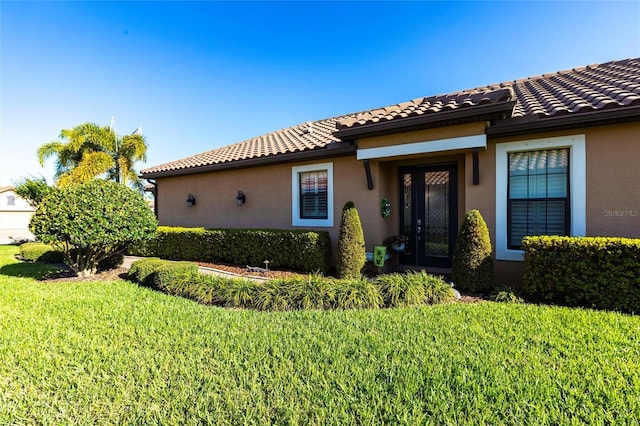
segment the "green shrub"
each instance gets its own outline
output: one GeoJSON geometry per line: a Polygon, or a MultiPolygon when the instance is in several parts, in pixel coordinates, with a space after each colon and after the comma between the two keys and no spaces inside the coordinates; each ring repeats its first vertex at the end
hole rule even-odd
{"type": "Polygon", "coordinates": [[[37,261],[47,263],[62,263],[64,259],[63,253],[57,250],[53,247],[51,245],[38,242],[28,242],[20,245],[20,255],[23,260],[33,262],[37,261]]]}
{"type": "Polygon", "coordinates": [[[471,210],[466,215],[461,227],[455,244],[452,262],[452,274],[454,283],[458,289],[475,293],[489,291],[494,287],[495,283],[491,244],[487,225],[478,210],[471,210]]]}
{"type": "Polygon", "coordinates": [[[306,276],[290,279],[290,283],[288,289],[294,302],[295,309],[328,309],[335,303],[336,293],[335,284],[336,280],[322,276],[321,274],[311,274],[306,276]]]}
{"type": "Polygon", "coordinates": [[[340,309],[376,309],[383,306],[383,297],[378,286],[366,278],[362,277],[354,278],[353,277],[340,279],[335,281],[335,300],[333,308],[340,309]]]}
{"type": "Polygon", "coordinates": [[[518,304],[524,303],[524,299],[517,294],[513,289],[509,288],[504,288],[502,289],[498,289],[493,293],[491,299],[497,302],[512,303],[520,303],[518,304]]]}
{"type": "Polygon", "coordinates": [[[524,237],[522,245],[525,254],[523,288],[525,295],[533,300],[599,309],[616,310],[629,313],[640,312],[640,239],[593,237],[574,237],[543,236],[539,237],[524,237]]]}
{"type": "Polygon", "coordinates": [[[424,299],[423,303],[430,305],[435,304],[453,301],[456,297],[451,285],[444,281],[442,277],[429,274],[424,271],[419,271],[415,272],[408,272],[406,278],[412,287],[421,285],[424,289],[424,299]]]}
{"type": "Polygon", "coordinates": [[[384,306],[389,307],[395,307],[416,306],[426,304],[436,304],[455,300],[455,294],[451,286],[440,277],[434,276],[422,271],[416,272],[409,272],[401,274],[397,273],[382,275],[376,278],[375,282],[379,287],[384,300],[384,306]]]}
{"type": "Polygon", "coordinates": [[[364,236],[358,212],[353,203],[354,202],[348,201],[343,208],[339,232],[337,260],[336,266],[338,277],[343,278],[356,278],[360,277],[361,272],[365,265],[366,261],[366,257],[364,236]]]}
{"type": "Polygon", "coordinates": [[[260,290],[258,297],[257,307],[263,310],[278,311],[300,309],[327,309],[333,306],[335,301],[335,289],[334,280],[325,277],[320,274],[311,274],[307,276],[274,279],[266,282],[260,290]]]}
{"type": "Polygon", "coordinates": [[[82,184],[75,184],[52,192],[39,203],[30,223],[30,231],[43,242],[50,244],[64,253],[65,262],[77,273],[82,276],[87,276],[96,272],[99,262],[118,252],[122,252],[130,242],[151,238],[157,226],[156,218],[140,195],[123,185],[102,180],[95,180],[82,184]]]}
{"type": "Polygon", "coordinates": [[[132,246],[128,251],[132,254],[142,256],[156,256],[166,259],[211,262],[222,261],[241,265],[262,266],[264,261],[268,259],[272,268],[289,268],[309,272],[319,271],[324,273],[328,272],[331,255],[331,244],[328,232],[298,230],[250,229],[216,229],[165,227],[158,227],[156,235],[153,239],[132,246]]]}
{"type": "Polygon", "coordinates": [[[153,287],[160,290],[165,291],[171,294],[181,294],[175,286],[175,285],[183,280],[194,276],[199,272],[197,263],[182,261],[177,262],[167,261],[163,261],[152,275],[153,283],[153,287]]]}
{"type": "Polygon", "coordinates": [[[270,280],[264,284],[256,295],[255,306],[258,309],[268,311],[286,311],[294,309],[294,297],[291,290],[293,280],[284,278],[277,278],[279,279],[270,280]]]}
{"type": "Polygon", "coordinates": [[[158,258],[144,258],[146,259],[137,260],[132,263],[128,273],[129,279],[146,286],[151,286],[153,283],[153,275],[157,270],[165,261],[158,258]]]}
{"type": "Polygon", "coordinates": [[[384,299],[384,305],[387,307],[395,307],[416,306],[422,304],[425,297],[423,285],[412,285],[413,283],[406,279],[406,274],[393,273],[382,275],[376,278],[376,283],[379,287],[384,299]]]}
{"type": "Polygon", "coordinates": [[[259,291],[262,290],[262,285],[255,281],[243,278],[235,278],[231,279],[227,279],[222,286],[220,286],[216,293],[216,298],[223,306],[243,308],[254,308],[258,306],[258,301],[259,291]]]}
{"type": "Polygon", "coordinates": [[[282,311],[312,309],[374,309],[385,307],[413,306],[446,302],[456,299],[451,286],[438,277],[422,272],[415,272],[382,276],[373,281],[363,277],[356,278],[336,279],[316,274],[274,279],[264,282],[258,282],[244,278],[233,278],[210,275],[198,272],[197,265],[190,262],[177,262],[150,258],[137,261],[132,264],[130,271],[130,278],[144,285],[151,286],[167,293],[189,298],[201,303],[238,308],[248,308],[269,311],[282,311]]]}

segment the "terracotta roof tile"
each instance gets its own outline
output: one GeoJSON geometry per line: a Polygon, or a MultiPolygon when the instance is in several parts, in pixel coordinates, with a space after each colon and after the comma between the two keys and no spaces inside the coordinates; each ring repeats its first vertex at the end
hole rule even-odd
{"type": "Polygon", "coordinates": [[[263,135],[237,143],[185,158],[142,170],[143,176],[157,173],[190,169],[242,160],[271,156],[302,151],[309,151],[326,147],[341,141],[333,135],[337,120],[349,117],[347,116],[340,116],[314,122],[305,123],[263,135]]]}
{"type": "Polygon", "coordinates": [[[300,124],[190,157],[142,170],[143,175],[190,169],[242,160],[273,156],[281,154],[322,149],[341,142],[334,134],[335,130],[350,129],[385,122],[507,101],[516,101],[510,118],[531,116],[541,120],[563,116],[640,105],[640,58],[636,58],[599,64],[507,82],[441,95],[418,98],[405,102],[372,110],[300,124]]]}

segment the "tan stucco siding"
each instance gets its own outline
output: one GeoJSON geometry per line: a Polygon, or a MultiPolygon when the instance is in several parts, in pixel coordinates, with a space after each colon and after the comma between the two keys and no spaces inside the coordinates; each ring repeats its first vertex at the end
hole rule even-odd
{"type": "Polygon", "coordinates": [[[374,190],[368,190],[364,166],[354,156],[333,159],[267,166],[158,179],[158,216],[160,224],[169,226],[202,227],[272,228],[285,229],[311,229],[329,231],[335,250],[342,208],[347,201],[353,201],[359,210],[368,250],[380,241],[386,225],[379,213],[380,194],[382,190],[379,164],[371,161],[371,168],[374,190]],[[334,227],[297,227],[292,225],[292,184],[292,166],[333,162],[334,198],[334,227]],[[246,195],[246,205],[238,206],[235,199],[239,189],[246,195]],[[196,205],[188,208],[186,201],[188,194],[196,196],[196,205]]]}
{"type": "Polygon", "coordinates": [[[424,130],[381,136],[359,139],[358,142],[358,149],[378,148],[378,147],[399,145],[409,143],[433,141],[468,136],[480,135],[484,134],[485,128],[485,122],[475,122],[466,124],[446,127],[442,127],[424,130]]]}
{"type": "MultiPolygon", "coordinates": [[[[495,205],[495,147],[497,143],[575,135],[585,135],[586,155],[586,236],[620,236],[640,239],[640,122],[597,127],[577,129],[489,140],[487,152],[488,157],[481,157],[481,183],[484,179],[482,170],[492,170],[487,182],[493,181],[488,197],[494,200],[489,205],[481,200],[481,193],[472,200],[471,195],[467,197],[468,207],[482,205],[489,209],[495,205]]],[[[496,274],[500,284],[517,285],[521,282],[523,270],[523,262],[496,261],[496,274]]],[[[495,216],[507,212],[497,212],[485,216],[491,234],[492,242],[495,247],[495,216]]],[[[467,187],[468,194],[476,193],[473,188],[467,187]]],[[[468,158],[467,167],[470,165],[468,158]]]]}
{"type": "Polygon", "coordinates": [[[640,123],[595,128],[587,132],[587,236],[615,236],[640,238],[640,123]]]}
{"type": "MultiPolygon", "coordinates": [[[[479,185],[473,185],[473,155],[471,150],[413,154],[400,157],[390,157],[369,160],[374,190],[368,190],[363,163],[354,156],[267,166],[158,179],[158,214],[162,225],[186,226],[302,229],[292,225],[292,167],[331,162],[333,166],[334,192],[333,227],[307,228],[329,231],[335,251],[342,207],[348,201],[354,202],[360,214],[368,250],[399,230],[399,217],[402,212],[399,193],[399,167],[434,164],[458,163],[458,211],[460,224],[466,212],[472,209],[479,209],[488,225],[494,248],[496,243],[496,218],[507,213],[496,211],[496,179],[506,179],[496,176],[496,146],[500,143],[573,135],[585,135],[586,159],[586,234],[590,236],[620,236],[640,238],[640,122],[591,128],[575,129],[557,132],[488,139],[486,149],[479,150],[479,185]],[[392,207],[391,217],[387,220],[382,219],[379,208],[382,197],[388,197],[392,207]],[[247,196],[245,205],[237,207],[235,199],[239,189],[247,196]],[[186,198],[191,192],[198,201],[195,207],[187,207],[186,198]]],[[[485,123],[473,123],[466,125],[357,140],[358,149],[483,134],[485,123]]],[[[522,261],[495,261],[499,284],[517,285],[522,275],[522,261]]]]}
{"type": "Polygon", "coordinates": [[[564,131],[490,140],[488,149],[495,149],[495,143],[584,134],[586,143],[586,236],[621,236],[635,238],[640,238],[640,122],[614,125],[568,130],[564,131]]]}

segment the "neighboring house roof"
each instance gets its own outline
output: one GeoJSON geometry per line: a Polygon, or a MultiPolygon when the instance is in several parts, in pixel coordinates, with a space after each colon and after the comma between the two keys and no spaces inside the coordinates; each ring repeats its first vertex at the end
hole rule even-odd
{"type": "Polygon", "coordinates": [[[0,193],[3,193],[9,191],[14,190],[14,187],[10,186],[6,186],[4,187],[0,187],[0,193]]]}
{"type": "Polygon", "coordinates": [[[442,95],[419,98],[397,105],[305,123],[183,159],[141,170],[144,177],[150,178],[173,175],[186,174],[298,159],[302,157],[325,156],[354,152],[355,146],[347,142],[356,138],[482,120],[491,121],[487,134],[496,136],[589,125],[603,124],[612,120],[637,120],[640,116],[640,57],[594,65],[442,95]]]}

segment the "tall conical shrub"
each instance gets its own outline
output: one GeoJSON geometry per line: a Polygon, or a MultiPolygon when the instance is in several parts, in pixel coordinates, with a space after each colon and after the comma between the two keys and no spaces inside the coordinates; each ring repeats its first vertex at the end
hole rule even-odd
{"type": "Polygon", "coordinates": [[[460,290],[472,292],[487,292],[494,288],[495,282],[491,245],[488,228],[482,216],[478,210],[472,210],[467,213],[458,235],[454,249],[452,264],[452,276],[455,286],[460,290]]]}
{"type": "Polygon", "coordinates": [[[363,232],[358,212],[353,202],[348,201],[343,208],[339,232],[336,272],[340,278],[345,278],[349,277],[354,278],[360,277],[361,272],[364,267],[366,260],[365,245],[363,232]]]}

